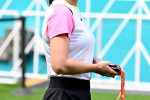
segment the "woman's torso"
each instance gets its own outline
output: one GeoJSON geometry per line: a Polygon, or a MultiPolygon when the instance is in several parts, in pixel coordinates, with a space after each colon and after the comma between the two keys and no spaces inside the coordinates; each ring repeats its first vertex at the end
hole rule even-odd
{"type": "Polygon", "coordinates": [[[91,73],[87,73],[72,75],[57,75],[53,70],[50,63],[51,63],[50,58],[50,39],[47,37],[46,32],[46,28],[48,19],[49,19],[54,12],[55,6],[59,7],[59,5],[64,7],[68,7],[68,10],[71,9],[70,12],[72,11],[73,16],[74,20],[75,28],[72,34],[71,33],[70,44],[68,58],[70,58],[83,62],[87,63],[91,63],[93,62],[94,52],[95,43],[95,39],[93,35],[89,29],[85,21],[81,15],[79,9],[69,4],[63,0],[54,0],[52,4],[48,9],[45,16],[42,29],[42,35],[44,42],[45,55],[47,64],[48,77],[52,76],[65,77],[69,77],[81,79],[90,80],[91,76],[91,73]]]}

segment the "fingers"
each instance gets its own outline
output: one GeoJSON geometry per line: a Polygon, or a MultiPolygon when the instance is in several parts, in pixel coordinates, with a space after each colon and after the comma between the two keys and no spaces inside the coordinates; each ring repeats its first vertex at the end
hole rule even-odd
{"type": "Polygon", "coordinates": [[[113,77],[113,79],[116,75],[120,74],[118,73],[109,67],[109,72],[108,77],[113,77]]]}
{"type": "Polygon", "coordinates": [[[117,72],[111,68],[110,67],[112,74],[111,72],[112,76],[114,73],[115,77],[117,75],[121,75],[121,72],[117,72]]]}
{"type": "Polygon", "coordinates": [[[121,75],[121,73],[117,73],[117,75],[121,75]]]}
{"type": "Polygon", "coordinates": [[[102,60],[97,57],[94,57],[93,60],[93,64],[96,64],[102,61],[102,60]]]}
{"type": "Polygon", "coordinates": [[[114,78],[116,75],[121,75],[109,67],[110,64],[112,64],[108,61],[102,61],[98,63],[99,65],[100,66],[101,66],[98,73],[99,74],[103,76],[112,77],[114,78]]]}
{"type": "Polygon", "coordinates": [[[98,62],[104,65],[102,66],[108,66],[112,63],[108,61],[100,61],[102,62],[98,62]]]}
{"type": "Polygon", "coordinates": [[[113,78],[117,75],[112,72],[109,72],[105,75],[108,77],[113,77],[113,78]]]}

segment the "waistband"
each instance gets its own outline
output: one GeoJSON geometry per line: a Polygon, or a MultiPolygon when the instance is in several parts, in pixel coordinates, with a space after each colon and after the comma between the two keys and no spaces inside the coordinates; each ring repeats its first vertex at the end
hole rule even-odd
{"type": "Polygon", "coordinates": [[[49,88],[60,88],[69,89],[84,90],[90,90],[90,81],[88,80],[84,80],[72,78],[62,77],[50,77],[50,81],[49,88]]]}

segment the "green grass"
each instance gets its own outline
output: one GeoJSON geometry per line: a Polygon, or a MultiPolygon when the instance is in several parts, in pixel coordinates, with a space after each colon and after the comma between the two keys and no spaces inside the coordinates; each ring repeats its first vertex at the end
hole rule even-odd
{"type": "MultiPolygon", "coordinates": [[[[12,95],[11,93],[15,90],[19,88],[20,88],[20,84],[10,85],[4,84],[0,84],[0,100],[42,100],[43,96],[45,92],[45,89],[43,88],[31,88],[29,89],[33,91],[37,93],[33,95],[21,96],[12,95]]],[[[117,93],[113,93],[99,92],[92,92],[91,94],[92,100],[116,100],[116,98],[118,95],[117,93]]],[[[146,95],[132,94],[126,94],[126,100],[150,100],[150,95],[146,95]]]]}
{"type": "Polygon", "coordinates": [[[20,96],[12,95],[12,92],[20,88],[20,84],[11,85],[5,84],[0,84],[0,100],[42,100],[44,92],[45,92],[45,89],[39,88],[30,88],[31,92],[32,91],[37,93],[33,95],[29,95],[23,96],[24,95],[20,96]]]}
{"type": "MultiPolygon", "coordinates": [[[[108,93],[104,92],[106,93],[100,92],[93,92],[91,93],[92,99],[93,100],[116,100],[116,99],[118,95],[117,93],[108,93]]],[[[143,95],[139,94],[141,95],[137,94],[126,94],[125,96],[125,100],[150,100],[150,95],[143,95]]]]}

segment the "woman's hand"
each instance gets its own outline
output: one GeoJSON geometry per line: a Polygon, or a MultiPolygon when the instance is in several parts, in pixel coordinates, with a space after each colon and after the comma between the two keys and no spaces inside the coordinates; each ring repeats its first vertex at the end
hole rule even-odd
{"type": "Polygon", "coordinates": [[[97,57],[93,57],[93,64],[96,64],[102,61],[102,60],[97,57]]]}
{"type": "Polygon", "coordinates": [[[107,61],[100,61],[100,62],[96,64],[96,65],[97,70],[94,72],[103,76],[112,77],[114,78],[117,74],[118,76],[118,73],[114,71],[114,70],[109,67],[109,66],[111,63],[107,61]]]}

